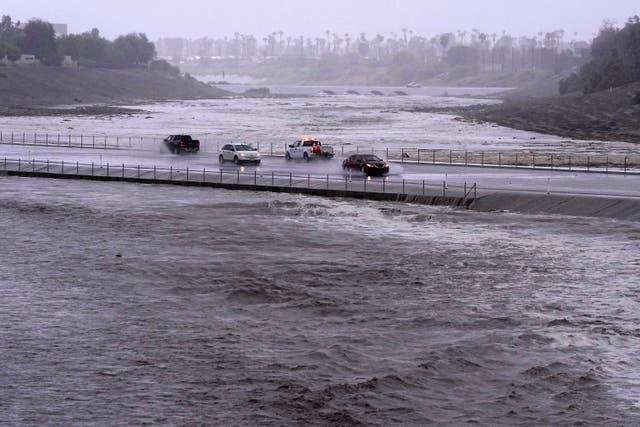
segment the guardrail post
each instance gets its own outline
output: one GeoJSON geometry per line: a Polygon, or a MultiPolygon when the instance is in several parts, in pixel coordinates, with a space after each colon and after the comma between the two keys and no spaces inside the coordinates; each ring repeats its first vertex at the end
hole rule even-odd
{"type": "Polygon", "coordinates": [[[22,143],[24,146],[25,142],[25,134],[23,131],[23,136],[22,143]]]}
{"type": "Polygon", "coordinates": [[[432,153],[432,163],[435,164],[436,162],[436,150],[433,150],[432,153]]]}
{"type": "Polygon", "coordinates": [[[257,172],[258,171],[254,170],[254,185],[257,185],[257,172]]]}
{"type": "Polygon", "coordinates": [[[401,148],[401,163],[405,162],[404,161],[404,148],[401,148]]]}
{"type": "Polygon", "coordinates": [[[626,175],[627,171],[627,164],[628,158],[629,157],[625,156],[624,161],[624,172],[626,175]]]}
{"type": "Polygon", "coordinates": [[[418,147],[417,154],[417,163],[420,164],[420,150],[418,147]]]}
{"type": "Polygon", "coordinates": [[[32,172],[35,172],[35,166],[36,160],[34,160],[36,159],[32,160],[32,172]]]}
{"type": "Polygon", "coordinates": [[[21,169],[21,159],[18,159],[18,171],[22,170],[21,169]]]}
{"type": "Polygon", "coordinates": [[[153,177],[155,181],[156,178],[156,167],[154,164],[153,173],[153,177]]]}
{"type": "Polygon", "coordinates": [[[568,164],[569,168],[569,171],[573,170],[572,169],[572,157],[570,154],[568,158],[569,166],[568,164]]]}
{"type": "Polygon", "coordinates": [[[500,169],[501,165],[501,152],[499,152],[498,155],[498,166],[500,169]]]}
{"type": "Polygon", "coordinates": [[[289,175],[290,187],[292,187],[292,175],[291,171],[289,175]]]}
{"type": "Polygon", "coordinates": [[[517,169],[518,165],[518,154],[516,151],[515,156],[515,166],[517,169]]]}
{"type": "Polygon", "coordinates": [[[405,194],[405,179],[403,179],[402,182],[402,194],[405,194]]]}
{"type": "Polygon", "coordinates": [[[589,172],[590,166],[590,156],[587,156],[587,172],[589,172]]]}
{"type": "Polygon", "coordinates": [[[237,184],[239,185],[240,170],[238,170],[237,173],[237,184]]]}
{"type": "Polygon", "coordinates": [[[271,177],[271,184],[272,186],[276,185],[274,183],[274,173],[272,170],[271,177]]]}
{"type": "Polygon", "coordinates": [[[366,192],[367,186],[367,177],[365,173],[364,178],[364,182],[363,186],[364,192],[366,192]]]}
{"type": "Polygon", "coordinates": [[[609,156],[606,156],[606,173],[608,173],[609,169],[609,156]]]}
{"type": "Polygon", "coordinates": [[[220,170],[220,180],[219,180],[221,184],[223,181],[223,172],[221,168],[220,170]]]}
{"type": "Polygon", "coordinates": [[[345,191],[349,190],[348,189],[348,178],[349,177],[345,176],[345,191]]]}
{"type": "Polygon", "coordinates": [[[382,185],[382,189],[384,194],[386,190],[385,186],[386,188],[386,179],[383,178],[382,185]]]}
{"type": "Polygon", "coordinates": [[[68,138],[68,145],[70,148],[71,144],[71,136],[69,133],[68,138]]]}
{"type": "Polygon", "coordinates": [[[452,150],[449,150],[449,163],[451,166],[452,162],[452,150]]]}
{"type": "Polygon", "coordinates": [[[61,174],[64,174],[64,159],[61,163],[61,174]]]}
{"type": "MultiPolygon", "coordinates": [[[[45,145],[48,145],[48,133],[46,133],[45,136],[45,145]]],[[[1,138],[1,133],[0,135],[0,140],[1,138]]]]}
{"type": "Polygon", "coordinates": [[[442,192],[444,198],[446,195],[446,181],[443,181],[442,192]]]}
{"type": "Polygon", "coordinates": [[[424,197],[425,193],[425,180],[422,180],[422,194],[424,197]]]}
{"type": "Polygon", "coordinates": [[[80,148],[83,148],[83,135],[81,135],[80,138],[80,148]]]}
{"type": "Polygon", "coordinates": [[[465,166],[468,166],[468,153],[465,149],[465,166]]]}
{"type": "Polygon", "coordinates": [[[140,178],[140,166],[138,163],[137,168],[137,177],[140,178]]]}
{"type": "Polygon", "coordinates": [[[79,175],[79,163],[77,160],[76,165],[76,175],[79,175]]]}
{"type": "Polygon", "coordinates": [[[189,170],[187,166],[186,171],[186,179],[188,182],[189,178],[189,170]]]}
{"type": "Polygon", "coordinates": [[[203,168],[202,177],[202,182],[206,182],[206,173],[205,168],[203,168]]]}
{"type": "Polygon", "coordinates": [[[11,144],[15,143],[14,142],[14,134],[15,133],[11,132],[11,144]]]}
{"type": "Polygon", "coordinates": [[[466,199],[467,191],[467,184],[465,180],[464,185],[464,196],[466,199]]]}
{"type": "Polygon", "coordinates": [[[550,166],[552,170],[553,168],[553,154],[550,154],[550,166]]]}
{"type": "Polygon", "coordinates": [[[123,162],[122,167],[122,177],[126,176],[125,175],[125,167],[123,162]]]}
{"type": "Polygon", "coordinates": [[[172,180],[172,166],[170,166],[170,180],[172,180]]]}
{"type": "Polygon", "coordinates": [[[47,172],[49,172],[49,161],[47,158],[46,167],[47,172]]]}
{"type": "Polygon", "coordinates": [[[91,165],[91,176],[94,176],[94,162],[92,162],[91,165]]]}
{"type": "Polygon", "coordinates": [[[389,149],[390,148],[386,147],[386,159],[388,162],[389,158],[389,149]]]}
{"type": "Polygon", "coordinates": [[[482,151],[481,154],[481,166],[484,166],[484,151],[482,151]]]}
{"type": "Polygon", "coordinates": [[[108,162],[107,165],[107,177],[109,177],[110,166],[108,162]]]}
{"type": "Polygon", "coordinates": [[[532,152],[532,167],[534,168],[536,167],[535,160],[535,152],[532,152]]]}
{"type": "Polygon", "coordinates": [[[329,176],[327,173],[326,180],[326,187],[328,191],[329,188],[329,176]]]}

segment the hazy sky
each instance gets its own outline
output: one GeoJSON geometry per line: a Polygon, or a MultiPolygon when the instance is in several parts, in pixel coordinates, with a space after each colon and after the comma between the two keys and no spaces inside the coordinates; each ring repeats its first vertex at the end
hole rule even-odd
{"type": "Polygon", "coordinates": [[[1,0],[0,13],[22,21],[38,18],[58,23],[67,23],[71,33],[85,32],[96,26],[107,39],[131,32],[144,32],[153,40],[163,36],[180,36],[189,38],[233,36],[235,32],[255,34],[260,39],[266,34],[280,30],[291,36],[321,36],[328,30],[340,34],[365,32],[369,37],[378,33],[386,36],[392,32],[400,33],[402,28],[407,28],[420,35],[431,36],[448,31],[479,29],[483,31],[500,33],[504,30],[514,35],[529,35],[561,29],[565,30],[568,39],[578,32],[578,38],[586,39],[596,32],[606,18],[623,25],[629,16],[640,14],[640,0],[347,0],[180,0],[176,1],[148,0],[1,0]]]}

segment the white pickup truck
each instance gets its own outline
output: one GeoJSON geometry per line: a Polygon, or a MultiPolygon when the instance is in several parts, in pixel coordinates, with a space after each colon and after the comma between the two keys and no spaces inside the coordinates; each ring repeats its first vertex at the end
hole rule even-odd
{"type": "Polygon", "coordinates": [[[317,138],[308,136],[303,136],[297,141],[286,148],[285,157],[287,160],[296,159],[302,159],[306,161],[309,161],[314,158],[324,158],[326,159],[334,157],[334,152],[333,147],[327,146],[323,146],[317,138]]]}

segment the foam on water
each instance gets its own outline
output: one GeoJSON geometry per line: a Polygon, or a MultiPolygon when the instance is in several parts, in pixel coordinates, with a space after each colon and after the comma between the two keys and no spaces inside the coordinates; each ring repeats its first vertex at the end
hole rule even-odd
{"type": "Polygon", "coordinates": [[[406,425],[479,423],[483,425],[544,424],[637,425],[640,420],[638,397],[637,323],[640,306],[638,283],[640,228],[637,223],[568,217],[475,213],[444,208],[207,189],[3,177],[0,181],[0,225],[3,229],[0,316],[0,353],[4,362],[0,379],[0,422],[7,424],[142,424],[185,424],[406,425]]]}

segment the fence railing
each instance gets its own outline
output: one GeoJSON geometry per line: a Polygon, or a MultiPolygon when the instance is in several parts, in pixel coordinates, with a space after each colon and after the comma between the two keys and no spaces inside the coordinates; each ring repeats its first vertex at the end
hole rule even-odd
{"type": "MultiPolygon", "coordinates": [[[[573,171],[622,172],[640,172],[640,150],[623,154],[615,153],[564,153],[529,150],[477,151],[421,148],[373,148],[369,146],[351,145],[333,145],[337,157],[343,157],[355,153],[371,153],[391,161],[422,164],[464,166],[488,167],[542,168],[573,171]]],[[[84,135],[14,132],[0,132],[0,144],[51,146],[75,148],[114,149],[163,150],[162,137],[155,135],[133,136],[84,135]]],[[[258,143],[253,145],[262,155],[283,156],[287,147],[286,143],[258,143]]],[[[227,141],[217,141],[201,140],[201,149],[202,153],[218,153],[220,149],[227,141]]]]}
{"type": "Polygon", "coordinates": [[[395,179],[388,177],[376,177],[347,175],[340,177],[325,175],[300,174],[253,171],[215,169],[202,169],[149,166],[106,163],[88,163],[27,159],[11,159],[6,157],[0,160],[0,170],[6,172],[11,171],[83,176],[88,177],[107,177],[162,181],[183,181],[197,183],[230,184],[258,187],[289,188],[373,193],[452,197],[466,200],[477,197],[477,187],[475,183],[452,184],[445,181],[438,181],[395,179]]]}

